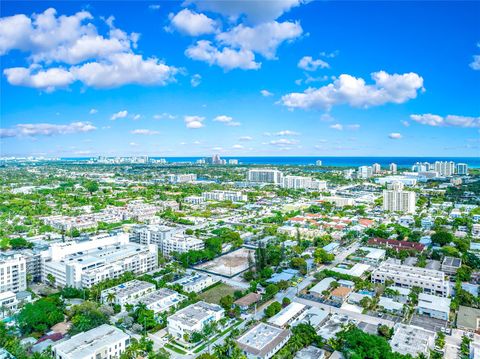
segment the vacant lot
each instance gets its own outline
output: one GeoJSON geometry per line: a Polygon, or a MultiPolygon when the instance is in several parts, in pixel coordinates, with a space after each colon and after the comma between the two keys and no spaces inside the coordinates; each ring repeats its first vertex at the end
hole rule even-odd
{"type": "Polygon", "coordinates": [[[204,292],[200,293],[200,295],[201,299],[205,301],[210,303],[219,304],[220,298],[227,295],[233,295],[233,294],[237,288],[235,288],[226,284],[222,283],[204,292]]]}
{"type": "Polygon", "coordinates": [[[231,278],[232,277],[248,269],[249,267],[249,256],[253,262],[254,255],[254,251],[250,249],[244,248],[240,248],[236,250],[194,267],[194,268],[231,278]]]}

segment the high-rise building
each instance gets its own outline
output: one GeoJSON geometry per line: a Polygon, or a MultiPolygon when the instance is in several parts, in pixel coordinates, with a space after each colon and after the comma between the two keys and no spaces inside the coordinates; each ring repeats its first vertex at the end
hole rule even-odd
{"type": "Polygon", "coordinates": [[[434,164],[434,170],[441,176],[447,177],[453,175],[455,172],[455,163],[452,161],[436,161],[434,164]]]}
{"type": "Polygon", "coordinates": [[[27,287],[26,280],[26,262],[25,257],[19,254],[5,255],[0,254],[0,293],[10,291],[15,293],[21,291],[25,291],[27,287]]]}
{"type": "Polygon", "coordinates": [[[229,159],[228,162],[229,165],[238,165],[239,161],[238,163],[238,159],[229,159]]]}
{"type": "Polygon", "coordinates": [[[374,163],[372,166],[372,170],[373,174],[377,174],[380,173],[381,169],[381,165],[377,163],[374,163]]]}
{"type": "Polygon", "coordinates": [[[456,171],[458,175],[468,175],[468,165],[465,163],[458,163],[456,167],[457,171],[456,171]]]}
{"type": "Polygon", "coordinates": [[[252,169],[248,171],[248,181],[252,182],[265,183],[269,183],[277,185],[281,185],[283,181],[283,174],[281,171],[273,169],[252,169]]]}
{"type": "Polygon", "coordinates": [[[224,201],[240,202],[244,202],[248,200],[247,195],[244,194],[240,191],[215,190],[207,192],[204,192],[202,195],[205,200],[224,201]]]}
{"type": "Polygon", "coordinates": [[[415,192],[411,191],[404,191],[404,184],[400,182],[393,182],[387,186],[387,189],[383,191],[383,208],[385,211],[415,213],[416,209],[416,196],[415,192]]]}
{"type": "Polygon", "coordinates": [[[197,175],[195,174],[170,174],[166,176],[168,181],[171,183],[185,183],[189,182],[196,181],[197,177],[197,175]]]}
{"type": "Polygon", "coordinates": [[[316,162],[316,166],[322,166],[322,160],[317,160],[316,162]]]}
{"type": "Polygon", "coordinates": [[[373,173],[373,168],[370,166],[360,166],[358,169],[357,176],[358,178],[365,179],[372,177],[373,173]]]}
{"type": "Polygon", "coordinates": [[[318,190],[322,190],[326,189],[326,181],[321,181],[313,179],[310,177],[296,176],[292,176],[288,175],[283,178],[283,182],[282,186],[285,188],[296,189],[305,189],[318,190]]]}
{"type": "Polygon", "coordinates": [[[425,172],[430,170],[432,166],[431,165],[430,163],[426,162],[416,162],[412,167],[412,171],[417,172],[425,172]]]}
{"type": "Polygon", "coordinates": [[[389,166],[389,169],[392,174],[396,174],[397,172],[397,165],[395,163],[391,163],[389,166]]]}

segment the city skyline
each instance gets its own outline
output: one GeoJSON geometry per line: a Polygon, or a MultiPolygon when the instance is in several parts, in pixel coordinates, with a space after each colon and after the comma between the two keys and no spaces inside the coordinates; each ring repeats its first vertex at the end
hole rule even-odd
{"type": "Polygon", "coordinates": [[[480,70],[480,39],[478,15],[480,5],[474,2],[458,3],[388,3],[308,2],[290,0],[270,2],[146,2],[141,4],[100,2],[3,2],[0,22],[1,86],[1,156],[87,157],[148,155],[161,157],[204,156],[214,153],[229,157],[262,156],[409,156],[478,157],[480,141],[480,70]]]}

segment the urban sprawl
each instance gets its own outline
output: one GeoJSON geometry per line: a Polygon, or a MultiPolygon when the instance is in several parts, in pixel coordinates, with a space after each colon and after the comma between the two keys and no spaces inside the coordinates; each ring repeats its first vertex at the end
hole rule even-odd
{"type": "Polygon", "coordinates": [[[100,157],[82,160],[27,158],[3,158],[0,169],[0,358],[72,359],[191,358],[211,359],[436,358],[480,358],[480,170],[453,161],[414,162],[407,168],[395,165],[366,164],[358,168],[328,167],[313,158],[311,165],[248,165],[216,155],[190,163],[176,163],[144,156],[116,158],[100,157]]]}

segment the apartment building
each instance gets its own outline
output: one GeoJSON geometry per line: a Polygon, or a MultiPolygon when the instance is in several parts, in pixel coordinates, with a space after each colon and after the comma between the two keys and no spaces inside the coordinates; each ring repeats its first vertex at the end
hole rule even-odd
{"type": "Polygon", "coordinates": [[[397,164],[393,163],[392,162],[389,166],[389,169],[392,174],[396,174],[397,172],[397,164]]]}
{"type": "Polygon", "coordinates": [[[204,203],[205,201],[204,197],[200,196],[193,196],[193,195],[184,198],[184,202],[189,204],[198,205],[204,203]]]}
{"type": "Polygon", "coordinates": [[[468,165],[465,163],[458,163],[456,167],[456,173],[459,175],[468,175],[468,165]]]}
{"type": "Polygon", "coordinates": [[[106,279],[115,278],[126,272],[132,272],[136,274],[142,274],[155,269],[158,265],[157,246],[152,244],[144,245],[129,242],[128,234],[123,233],[112,236],[108,235],[101,235],[87,241],[60,243],[55,243],[46,251],[42,253],[42,281],[48,283],[53,275],[55,287],[71,286],[78,288],[88,288],[106,279]]]}
{"type": "Polygon", "coordinates": [[[204,241],[193,236],[189,236],[181,233],[179,233],[174,236],[170,238],[163,240],[159,248],[164,257],[169,258],[175,253],[185,253],[192,250],[203,250],[205,246],[204,241]]]}
{"type": "Polygon", "coordinates": [[[367,179],[373,176],[373,168],[370,166],[360,166],[359,168],[358,166],[357,177],[358,178],[363,179],[367,179]]]}
{"type": "Polygon", "coordinates": [[[355,199],[351,198],[335,196],[324,196],[326,197],[321,197],[320,201],[331,203],[335,205],[335,207],[340,207],[351,206],[355,205],[355,199]]]}
{"type": "Polygon", "coordinates": [[[321,190],[325,190],[327,187],[326,181],[315,180],[310,177],[297,176],[293,176],[289,175],[290,176],[284,176],[282,187],[290,189],[296,189],[321,190]]]}
{"type": "Polygon", "coordinates": [[[451,299],[434,295],[424,293],[420,293],[418,297],[418,301],[417,310],[419,314],[442,320],[448,321],[449,319],[451,299]]]}
{"type": "Polygon", "coordinates": [[[385,281],[389,280],[393,281],[393,285],[395,286],[407,288],[418,287],[422,288],[423,292],[429,294],[433,294],[444,297],[448,297],[450,293],[450,287],[444,272],[435,270],[398,264],[389,261],[385,261],[371,273],[371,281],[374,283],[385,283],[385,281]]]}
{"type": "Polygon", "coordinates": [[[8,313],[8,311],[15,311],[17,308],[19,302],[16,297],[15,293],[11,291],[7,291],[3,292],[0,292],[0,319],[5,317],[8,313]]]}
{"type": "Polygon", "coordinates": [[[139,303],[142,303],[146,305],[148,310],[152,310],[156,314],[162,313],[168,311],[172,307],[178,304],[187,298],[187,297],[173,290],[166,288],[161,288],[161,289],[151,292],[134,300],[131,304],[135,305],[139,303]]]}
{"type": "Polygon", "coordinates": [[[173,284],[177,284],[181,285],[186,292],[193,292],[198,293],[208,287],[218,282],[220,280],[209,275],[204,273],[196,272],[192,271],[186,276],[172,283],[173,284]]]}
{"type": "Polygon", "coordinates": [[[433,166],[435,172],[436,172],[441,176],[447,177],[453,175],[455,172],[455,163],[452,161],[436,161],[433,166]]]}
{"type": "Polygon", "coordinates": [[[100,297],[102,303],[109,304],[115,304],[120,305],[123,310],[126,304],[130,304],[134,303],[137,299],[155,291],[157,287],[153,284],[148,282],[137,280],[133,280],[128,282],[120,284],[116,286],[102,291],[100,297]]]}
{"type": "Polygon", "coordinates": [[[244,194],[240,191],[234,191],[218,190],[214,190],[212,191],[203,193],[202,196],[204,200],[223,201],[242,202],[246,202],[248,198],[247,199],[247,195],[244,194]]]}
{"type": "Polygon", "coordinates": [[[192,182],[197,180],[197,175],[195,174],[170,174],[166,176],[167,180],[171,183],[185,183],[192,182]]]}
{"type": "Polygon", "coordinates": [[[287,342],[291,336],[291,331],[287,329],[283,329],[272,325],[260,322],[255,326],[250,329],[237,339],[236,341],[239,347],[249,359],[268,359],[274,356],[287,342]]]}
{"type": "Polygon", "coordinates": [[[247,178],[249,182],[265,183],[269,183],[277,185],[281,185],[283,180],[283,174],[281,171],[273,169],[252,169],[248,171],[247,178]]]}
{"type": "Polygon", "coordinates": [[[403,191],[404,184],[400,182],[395,182],[388,185],[386,190],[383,191],[383,210],[387,211],[396,212],[400,212],[415,213],[416,209],[416,196],[415,192],[409,191],[403,191]]]}
{"type": "Polygon", "coordinates": [[[5,292],[10,291],[15,293],[26,290],[27,286],[26,279],[27,270],[26,272],[26,261],[24,256],[19,254],[11,254],[7,255],[3,254],[0,254],[0,292],[5,292]]]}
{"type": "Polygon", "coordinates": [[[190,335],[194,332],[201,332],[205,326],[209,323],[218,321],[224,317],[224,310],[221,306],[200,301],[183,308],[167,318],[167,329],[169,334],[179,339],[183,339],[185,334],[190,335]]]}
{"type": "Polygon", "coordinates": [[[55,359],[104,359],[119,358],[130,344],[130,336],[112,325],[104,324],[100,326],[85,332],[80,333],[65,341],[62,341],[52,346],[52,353],[55,359]]]}

